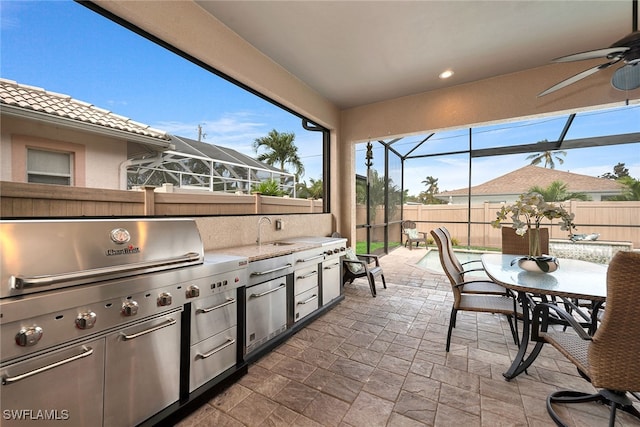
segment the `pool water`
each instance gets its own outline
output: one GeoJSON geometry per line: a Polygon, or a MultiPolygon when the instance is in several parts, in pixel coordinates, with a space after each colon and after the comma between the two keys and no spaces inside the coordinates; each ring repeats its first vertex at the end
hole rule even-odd
{"type": "MultiPolygon", "coordinates": [[[[440,261],[439,255],[439,251],[436,249],[429,249],[429,250],[424,257],[420,259],[417,263],[418,266],[444,274],[440,261]]],[[[483,252],[474,252],[466,251],[454,250],[455,255],[461,263],[463,263],[474,260],[479,260],[483,252]]],[[[477,265],[473,267],[477,268],[481,266],[477,265]]]]}

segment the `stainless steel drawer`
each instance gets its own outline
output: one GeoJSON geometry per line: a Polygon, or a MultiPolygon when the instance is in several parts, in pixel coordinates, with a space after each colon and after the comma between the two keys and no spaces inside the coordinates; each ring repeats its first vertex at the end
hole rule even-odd
{"type": "Polygon", "coordinates": [[[318,287],[316,287],[300,294],[295,296],[294,303],[294,321],[296,322],[318,309],[318,304],[319,300],[318,295],[318,287]]]}
{"type": "Polygon", "coordinates": [[[294,263],[293,267],[295,271],[296,270],[303,268],[314,266],[324,261],[324,251],[322,247],[321,247],[300,251],[293,254],[294,263]]]}
{"type": "Polygon", "coordinates": [[[191,333],[190,344],[192,345],[221,332],[237,324],[237,293],[235,289],[227,292],[214,295],[203,299],[197,300],[192,303],[191,314],[191,333]]]}
{"type": "Polygon", "coordinates": [[[190,352],[191,367],[190,372],[189,392],[193,392],[197,388],[209,381],[213,379],[218,375],[236,364],[237,336],[237,327],[234,326],[191,347],[190,352]]]}
{"type": "Polygon", "coordinates": [[[294,294],[296,295],[309,290],[315,287],[317,287],[319,278],[319,271],[318,264],[310,267],[294,271],[294,294]]]}

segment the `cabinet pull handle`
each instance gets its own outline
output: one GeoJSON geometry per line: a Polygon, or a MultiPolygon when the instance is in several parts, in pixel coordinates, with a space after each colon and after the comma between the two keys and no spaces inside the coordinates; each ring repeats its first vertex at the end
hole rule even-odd
{"type": "Polygon", "coordinates": [[[207,308],[200,308],[196,310],[196,314],[207,313],[211,312],[212,311],[223,307],[232,304],[236,302],[237,301],[233,298],[227,298],[225,302],[216,306],[207,308]]]}
{"type": "Polygon", "coordinates": [[[261,272],[251,272],[250,276],[259,276],[264,275],[282,270],[292,267],[292,265],[291,263],[287,263],[286,265],[269,270],[261,272]]]}
{"type": "Polygon", "coordinates": [[[279,290],[286,286],[286,284],[285,283],[281,283],[278,287],[261,293],[259,294],[255,294],[255,293],[250,295],[251,298],[258,298],[279,290]]]}
{"type": "Polygon", "coordinates": [[[91,355],[93,352],[93,348],[86,346],[82,346],[83,352],[81,353],[43,367],[27,372],[23,374],[12,377],[2,377],[2,385],[8,385],[14,383],[32,376],[60,366],[77,360],[91,355]]]}
{"type": "Polygon", "coordinates": [[[297,304],[299,305],[303,305],[309,303],[314,300],[317,299],[317,295],[314,294],[309,298],[307,300],[298,302],[297,304]]]}
{"type": "Polygon", "coordinates": [[[314,276],[318,274],[318,272],[314,270],[314,271],[311,272],[301,276],[298,276],[295,278],[300,279],[305,279],[314,276]]]}
{"type": "Polygon", "coordinates": [[[324,254],[319,254],[321,255],[318,255],[303,259],[298,259],[297,262],[301,262],[299,263],[311,261],[315,259],[318,259],[323,258],[324,260],[324,254]]]}
{"type": "Polygon", "coordinates": [[[235,339],[227,338],[227,342],[224,344],[204,354],[198,352],[196,356],[202,359],[205,359],[222,350],[227,347],[231,346],[232,345],[236,342],[235,339]]]}
{"type": "Polygon", "coordinates": [[[128,340],[134,339],[147,334],[158,330],[176,324],[177,320],[170,318],[165,321],[164,323],[159,325],[137,333],[129,335],[123,332],[121,335],[125,341],[128,340]]]}
{"type": "Polygon", "coordinates": [[[340,263],[336,263],[338,262],[335,263],[324,267],[325,270],[332,269],[340,265],[340,263]]]}

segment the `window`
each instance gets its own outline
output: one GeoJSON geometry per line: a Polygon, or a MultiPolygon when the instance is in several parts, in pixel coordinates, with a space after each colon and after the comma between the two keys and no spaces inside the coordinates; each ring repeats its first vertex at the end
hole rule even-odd
{"type": "Polygon", "coordinates": [[[46,151],[34,149],[27,149],[27,182],[32,183],[54,184],[72,186],[72,153],[46,151]]]}

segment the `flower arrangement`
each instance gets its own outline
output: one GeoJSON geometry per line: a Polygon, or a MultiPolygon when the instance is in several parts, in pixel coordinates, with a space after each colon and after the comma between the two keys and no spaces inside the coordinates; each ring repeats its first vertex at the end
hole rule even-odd
{"type": "Polygon", "coordinates": [[[547,256],[542,257],[540,252],[539,237],[539,230],[541,222],[545,218],[549,220],[558,219],[561,221],[561,230],[568,230],[570,235],[575,226],[573,222],[575,215],[567,211],[560,205],[544,201],[544,198],[538,193],[533,192],[525,194],[521,194],[515,204],[503,206],[497,213],[496,220],[491,223],[494,228],[501,228],[501,222],[510,219],[517,234],[524,237],[529,230],[529,255],[525,258],[531,260],[535,260],[542,271],[548,271],[547,261],[558,262],[552,257],[547,256]]]}

